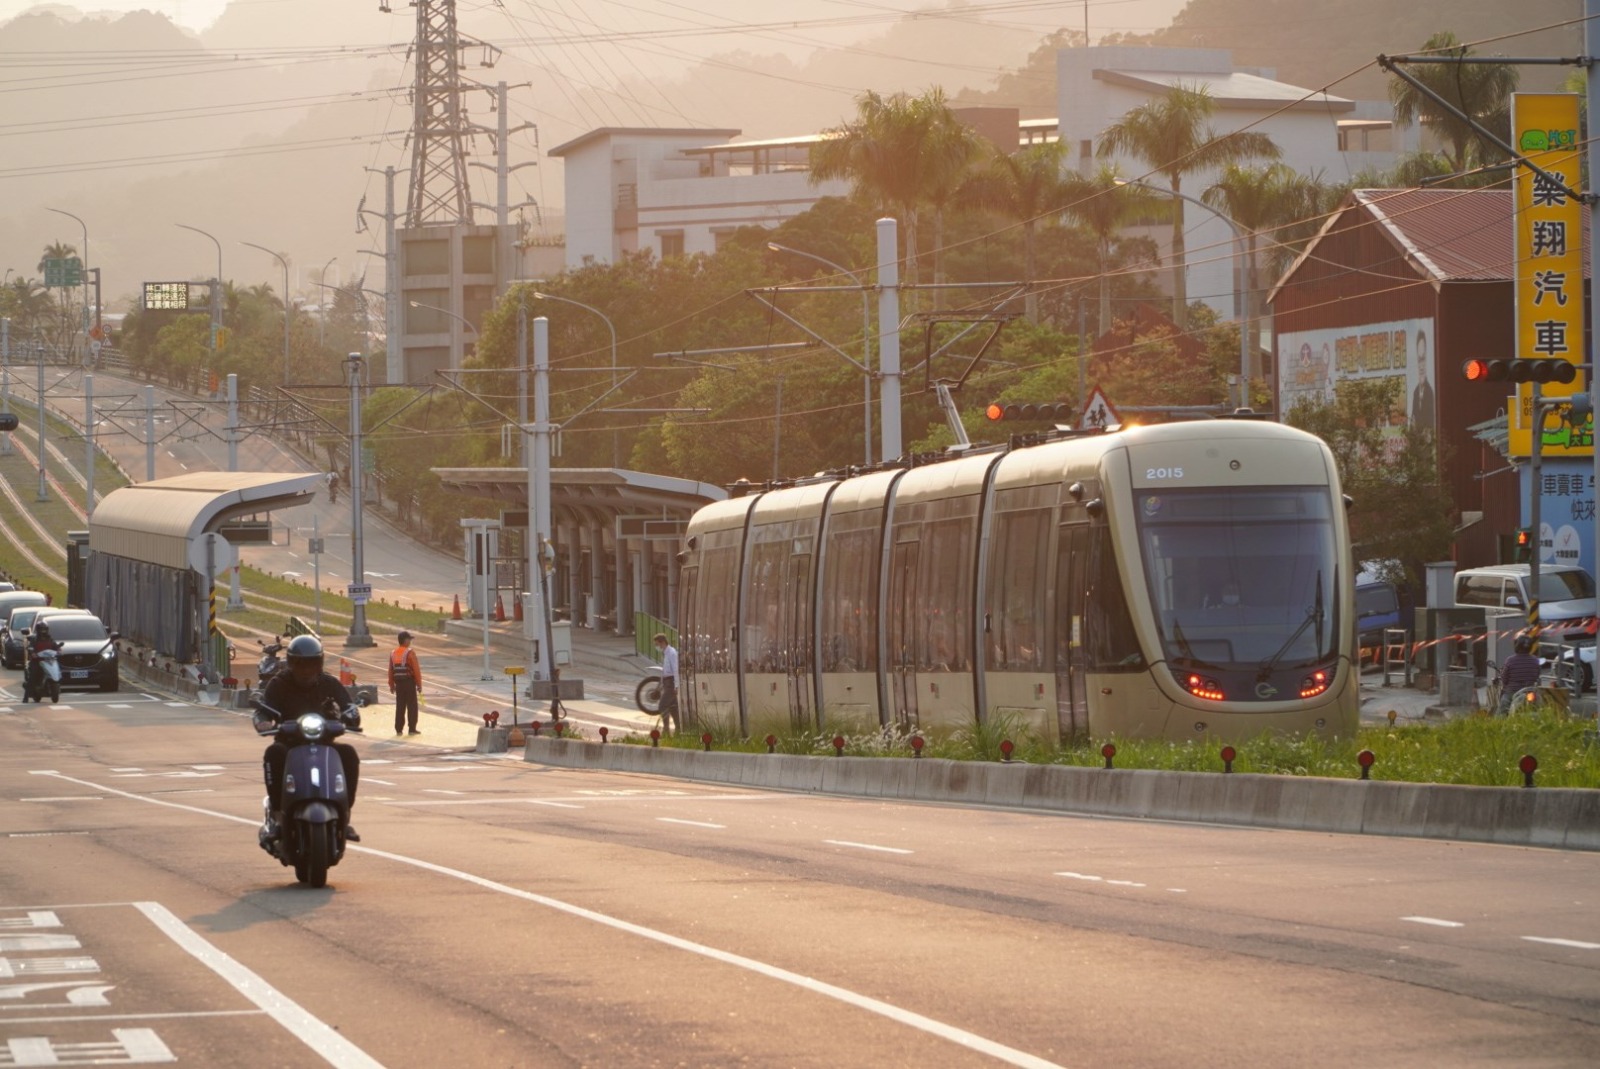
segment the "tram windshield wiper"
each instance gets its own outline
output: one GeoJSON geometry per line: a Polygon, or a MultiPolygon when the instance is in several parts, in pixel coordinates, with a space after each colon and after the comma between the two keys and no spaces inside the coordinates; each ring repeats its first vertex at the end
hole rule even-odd
{"type": "Polygon", "coordinates": [[[1192,667],[1216,668],[1216,666],[1198,657],[1184,633],[1180,622],[1175,619],[1173,623],[1173,637],[1178,646],[1183,662],[1192,667]]]}
{"type": "Polygon", "coordinates": [[[1320,569],[1317,574],[1314,604],[1308,611],[1306,617],[1273,655],[1261,663],[1259,676],[1264,678],[1279,662],[1312,624],[1316,624],[1316,641],[1318,650],[1322,650],[1323,628],[1325,613],[1323,597],[1322,573],[1320,569]]]}

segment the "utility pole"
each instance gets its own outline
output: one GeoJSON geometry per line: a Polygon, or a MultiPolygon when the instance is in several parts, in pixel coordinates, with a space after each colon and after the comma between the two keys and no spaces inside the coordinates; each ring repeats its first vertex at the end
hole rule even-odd
{"type": "Polygon", "coordinates": [[[363,506],[364,502],[362,460],[362,382],[365,359],[361,353],[350,353],[345,361],[350,390],[350,472],[349,489],[352,513],[351,534],[352,582],[353,605],[351,629],[345,643],[346,647],[373,647],[375,642],[368,629],[365,606],[366,600],[358,590],[366,584],[364,568],[363,506]]]}
{"type": "MultiPolygon", "coordinates": [[[[497,289],[501,294],[520,272],[512,256],[516,241],[510,229],[509,214],[512,207],[538,206],[536,201],[527,199],[514,206],[509,204],[509,176],[511,171],[535,165],[536,161],[529,161],[514,165],[509,163],[509,135],[526,130],[537,130],[534,123],[523,123],[515,127],[509,126],[508,85],[502,81],[495,88],[497,121],[496,129],[492,132],[481,126],[472,127],[492,133],[496,148],[496,162],[493,166],[497,181],[497,193],[495,205],[473,202],[473,206],[495,210],[497,233],[497,289]]],[[[488,164],[472,161],[471,166],[490,168],[488,164]]]]}
{"type": "MultiPolygon", "coordinates": [[[[386,344],[386,381],[392,384],[402,382],[405,377],[401,344],[402,324],[396,232],[397,216],[394,201],[395,168],[389,165],[380,172],[373,168],[365,168],[371,172],[385,175],[385,195],[384,210],[381,216],[384,222],[385,312],[386,344]]],[[[379,214],[358,206],[357,217],[357,233],[364,231],[365,223],[363,216],[379,214]]]]}
{"type": "Polygon", "coordinates": [[[882,377],[881,405],[882,445],[880,460],[884,463],[892,463],[902,455],[901,430],[901,398],[899,264],[897,219],[886,217],[876,221],[877,240],[879,303],[879,372],[882,377]]]}

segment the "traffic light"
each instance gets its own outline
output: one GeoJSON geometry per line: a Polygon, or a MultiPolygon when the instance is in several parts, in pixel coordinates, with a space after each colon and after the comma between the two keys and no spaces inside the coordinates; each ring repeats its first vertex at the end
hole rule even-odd
{"type": "Polygon", "coordinates": [[[1528,527],[1519,527],[1515,533],[1515,563],[1525,563],[1531,561],[1534,538],[1532,529],[1528,527]]]}
{"type": "Polygon", "coordinates": [[[16,414],[8,412],[4,413],[0,413],[0,432],[6,432],[15,431],[19,425],[19,420],[16,414]]]}
{"type": "Polygon", "coordinates": [[[991,421],[1015,421],[1026,420],[1060,422],[1072,420],[1074,416],[1073,406],[1066,403],[991,403],[986,410],[987,418],[991,421]]]}
{"type": "Polygon", "coordinates": [[[1555,359],[1492,359],[1472,358],[1463,362],[1463,375],[1470,382],[1501,382],[1572,383],[1577,377],[1577,366],[1567,360],[1555,359]]]}

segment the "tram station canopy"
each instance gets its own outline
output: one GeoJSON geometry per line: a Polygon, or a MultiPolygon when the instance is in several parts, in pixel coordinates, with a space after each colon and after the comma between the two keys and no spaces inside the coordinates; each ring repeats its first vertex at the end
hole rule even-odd
{"type": "Polygon", "coordinates": [[[308,503],[324,485],[321,473],[227,472],[197,472],[130,485],[113,491],[97,504],[89,520],[89,550],[100,553],[186,570],[190,542],[230,519],[308,503]]]}

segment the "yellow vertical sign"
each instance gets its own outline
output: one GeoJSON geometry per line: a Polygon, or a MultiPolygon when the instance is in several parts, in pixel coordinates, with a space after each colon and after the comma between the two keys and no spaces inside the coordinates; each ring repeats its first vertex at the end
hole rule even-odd
{"type": "MultiPolygon", "coordinates": [[[[1582,202],[1569,192],[1580,185],[1579,98],[1576,94],[1512,94],[1512,128],[1517,150],[1545,173],[1518,166],[1514,182],[1516,359],[1562,359],[1575,364],[1582,364],[1584,343],[1583,294],[1582,202]]],[[[1519,384],[1510,422],[1509,451],[1514,455],[1530,455],[1533,424],[1532,384],[1519,384]]],[[[1590,455],[1592,448],[1592,428],[1577,433],[1551,415],[1545,429],[1543,452],[1554,455],[1590,455]]],[[[1540,388],[1543,397],[1569,397],[1583,387],[1581,376],[1573,384],[1547,383],[1540,388]]]]}

